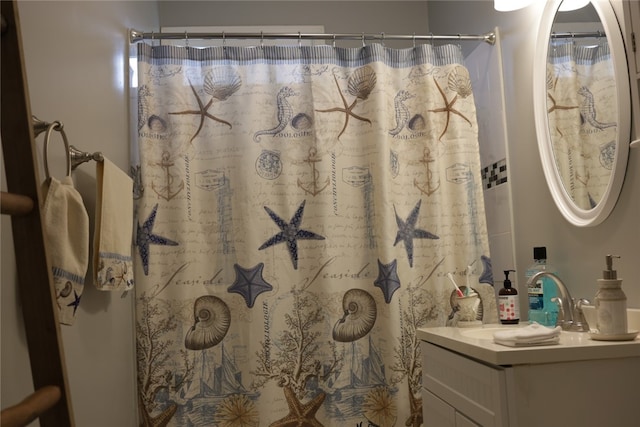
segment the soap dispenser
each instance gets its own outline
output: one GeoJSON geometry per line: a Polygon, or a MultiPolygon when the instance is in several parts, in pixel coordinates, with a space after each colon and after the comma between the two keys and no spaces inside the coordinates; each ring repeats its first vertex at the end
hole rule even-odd
{"type": "Polygon", "coordinates": [[[627,309],[626,305],[627,299],[625,294],[621,288],[622,283],[622,279],[617,279],[617,272],[613,268],[613,258],[621,258],[616,255],[606,255],[606,268],[603,272],[603,278],[597,280],[598,290],[595,297],[596,319],[596,327],[599,334],[604,335],[627,334],[627,309]]]}
{"type": "Polygon", "coordinates": [[[515,270],[504,270],[505,277],[502,290],[501,288],[498,295],[499,315],[499,319],[502,324],[518,324],[520,316],[519,309],[518,291],[512,287],[512,283],[509,279],[509,272],[515,272],[515,270]]]}

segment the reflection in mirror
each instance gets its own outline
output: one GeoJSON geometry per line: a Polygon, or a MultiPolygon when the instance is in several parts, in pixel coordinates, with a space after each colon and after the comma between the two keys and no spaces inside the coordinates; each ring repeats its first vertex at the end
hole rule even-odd
{"type": "Polygon", "coordinates": [[[629,146],[630,128],[630,103],[629,76],[622,36],[612,7],[608,0],[593,0],[581,9],[565,12],[559,11],[562,0],[549,0],[544,9],[534,63],[534,103],[537,135],[543,170],[552,195],[560,211],[567,220],[576,226],[591,226],[602,222],[609,214],[617,201],[624,177],[629,146]]]}
{"type": "Polygon", "coordinates": [[[547,57],[547,108],[552,149],[557,169],[565,190],[574,203],[581,209],[593,209],[601,200],[608,187],[615,156],[615,144],[617,132],[617,105],[614,69],[606,34],[593,5],[589,4],[575,11],[557,13],[552,28],[547,57]]]}

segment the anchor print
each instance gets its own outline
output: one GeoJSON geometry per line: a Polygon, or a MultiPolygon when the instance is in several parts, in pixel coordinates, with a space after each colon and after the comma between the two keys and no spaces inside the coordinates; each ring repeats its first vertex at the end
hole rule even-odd
{"type": "Polygon", "coordinates": [[[338,89],[344,108],[338,107],[322,110],[314,110],[317,112],[342,112],[346,115],[343,127],[337,137],[338,141],[346,129],[350,116],[358,120],[373,124],[370,120],[354,113],[353,110],[357,104],[358,99],[366,100],[374,88],[377,80],[375,72],[369,67],[365,66],[355,70],[348,80],[348,93],[355,97],[354,101],[349,105],[341,90],[335,74],[333,74],[334,80],[338,89]]]}
{"type": "Polygon", "coordinates": [[[419,162],[424,164],[426,171],[427,181],[423,184],[418,183],[417,179],[414,178],[414,186],[420,190],[422,194],[429,196],[436,192],[440,187],[440,183],[439,179],[434,185],[433,173],[430,168],[431,163],[435,162],[435,160],[431,154],[431,150],[426,146],[422,159],[419,160],[419,162]]]}
{"type": "Polygon", "coordinates": [[[319,180],[319,172],[316,168],[316,163],[320,162],[321,158],[317,156],[317,151],[315,147],[311,147],[309,150],[309,156],[303,162],[308,163],[311,169],[311,175],[313,176],[313,180],[305,184],[298,177],[297,185],[307,193],[313,196],[320,194],[329,185],[330,181],[329,177],[327,177],[323,184],[319,180]]]}
{"type": "Polygon", "coordinates": [[[156,164],[165,170],[165,182],[163,186],[157,187],[153,181],[151,185],[152,189],[158,196],[163,198],[168,201],[175,197],[184,187],[184,181],[180,179],[180,183],[174,187],[174,183],[176,176],[171,174],[170,170],[175,164],[171,161],[169,151],[164,151],[162,155],[162,161],[156,164]]]}

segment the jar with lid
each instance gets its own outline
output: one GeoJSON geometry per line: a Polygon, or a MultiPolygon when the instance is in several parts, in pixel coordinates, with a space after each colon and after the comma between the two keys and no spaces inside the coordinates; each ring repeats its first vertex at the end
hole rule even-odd
{"type": "Polygon", "coordinates": [[[603,278],[597,280],[598,284],[598,290],[595,296],[596,320],[596,328],[599,334],[608,335],[623,334],[627,334],[627,299],[625,294],[621,287],[622,283],[622,279],[617,279],[617,272],[612,267],[612,258],[619,258],[619,256],[607,255],[606,258],[607,269],[603,271],[603,278]]]}

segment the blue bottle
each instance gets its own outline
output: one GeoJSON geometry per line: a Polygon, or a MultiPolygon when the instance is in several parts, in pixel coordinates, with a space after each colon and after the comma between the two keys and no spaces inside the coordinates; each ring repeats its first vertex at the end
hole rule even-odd
{"type": "MultiPolygon", "coordinates": [[[[552,279],[548,277],[543,277],[535,283],[528,286],[528,294],[529,304],[528,317],[530,322],[536,322],[545,326],[555,326],[557,320],[559,308],[556,302],[552,301],[558,294],[557,287],[552,279]]],[[[556,274],[555,269],[547,263],[546,247],[534,247],[534,262],[526,271],[525,275],[527,283],[532,276],[541,271],[545,271],[556,274]]]]}

